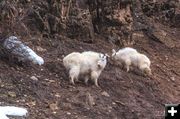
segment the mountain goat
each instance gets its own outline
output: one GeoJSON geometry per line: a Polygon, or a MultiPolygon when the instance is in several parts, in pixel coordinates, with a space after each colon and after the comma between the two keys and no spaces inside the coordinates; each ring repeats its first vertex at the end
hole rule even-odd
{"type": "Polygon", "coordinates": [[[144,73],[149,74],[147,75],[151,75],[151,71],[150,67],[151,63],[148,57],[147,56],[136,51],[135,49],[127,47],[127,48],[120,49],[117,53],[113,48],[112,53],[112,60],[116,62],[116,63],[121,65],[124,66],[125,66],[127,73],[129,70],[131,65],[132,66],[137,67],[139,69],[144,73]]]}
{"type": "Polygon", "coordinates": [[[74,52],[68,55],[63,59],[63,63],[66,69],[69,70],[70,81],[73,85],[74,84],[74,80],[78,80],[79,75],[84,75],[85,77],[85,81],[86,85],[90,77],[94,82],[95,84],[98,88],[98,79],[101,73],[105,67],[107,63],[107,56],[101,53],[100,53],[89,51],[81,53],[77,52],[74,52]]]}

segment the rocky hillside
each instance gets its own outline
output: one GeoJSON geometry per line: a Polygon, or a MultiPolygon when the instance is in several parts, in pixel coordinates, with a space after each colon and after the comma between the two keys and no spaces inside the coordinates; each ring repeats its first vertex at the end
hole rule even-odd
{"type": "Polygon", "coordinates": [[[162,119],[164,115],[164,105],[168,103],[178,103],[180,99],[180,15],[180,4],[179,0],[89,0],[0,0],[0,42],[3,43],[5,38],[14,35],[44,58],[45,64],[41,66],[22,64],[5,55],[1,48],[0,57],[0,101],[1,105],[16,105],[26,107],[29,112],[27,119],[119,119],[162,119]],[[140,52],[145,54],[152,60],[152,76],[143,77],[138,70],[127,72],[115,65],[110,61],[101,75],[99,79],[100,88],[96,87],[90,83],[87,87],[82,81],[73,86],[68,82],[68,75],[62,64],[62,58],[66,55],[74,51],[80,51],[91,50],[110,54],[113,48],[118,49],[127,46],[135,48],[140,52]]]}

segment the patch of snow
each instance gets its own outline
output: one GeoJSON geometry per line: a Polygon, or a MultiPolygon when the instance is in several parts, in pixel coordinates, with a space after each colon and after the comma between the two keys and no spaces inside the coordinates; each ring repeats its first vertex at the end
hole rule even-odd
{"type": "Polygon", "coordinates": [[[10,119],[6,116],[26,116],[28,112],[25,108],[16,107],[12,106],[0,106],[0,116],[1,118],[0,119],[10,119]]]}

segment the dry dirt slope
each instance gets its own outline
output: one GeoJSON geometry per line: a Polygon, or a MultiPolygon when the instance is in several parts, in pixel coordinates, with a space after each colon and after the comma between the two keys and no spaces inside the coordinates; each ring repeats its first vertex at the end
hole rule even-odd
{"type": "MultiPolygon", "coordinates": [[[[145,37],[140,37],[136,40],[136,44],[132,47],[136,48],[141,52],[145,53],[152,61],[152,65],[153,77],[144,77],[139,75],[138,71],[127,73],[110,63],[106,67],[99,79],[100,88],[98,88],[93,85],[86,86],[82,83],[78,83],[74,86],[71,86],[68,81],[68,77],[62,64],[62,56],[74,51],[78,51],[91,50],[105,52],[109,53],[113,47],[108,42],[101,38],[97,38],[95,44],[90,44],[79,42],[75,40],[55,38],[51,43],[44,43],[42,40],[41,47],[47,50],[38,53],[46,60],[45,65],[41,66],[19,66],[4,59],[0,60],[0,99],[1,105],[17,105],[25,107],[29,110],[29,115],[26,119],[103,119],[153,119],[151,118],[159,119],[163,118],[164,104],[169,103],[178,103],[180,99],[180,59],[180,48],[170,48],[163,44],[152,41],[145,37]],[[31,78],[33,75],[38,79],[31,78]],[[103,93],[105,90],[109,95],[103,93]]],[[[33,49],[37,51],[37,46],[33,49]]]]}
{"type": "MultiPolygon", "coordinates": [[[[7,33],[9,35],[15,35],[33,49],[46,60],[44,66],[22,66],[6,59],[0,56],[0,105],[16,105],[26,107],[29,112],[27,119],[113,119],[162,119],[164,115],[164,104],[169,103],[179,103],[180,97],[180,40],[179,17],[180,10],[176,7],[176,22],[171,23],[172,19],[162,25],[161,19],[157,20],[165,14],[171,12],[171,7],[174,7],[173,3],[164,3],[165,0],[159,0],[158,5],[149,3],[144,0],[137,0],[137,6],[131,10],[129,2],[121,9],[109,5],[109,2],[116,6],[116,2],[121,2],[125,0],[105,0],[105,4],[98,3],[102,6],[92,7],[92,14],[97,7],[101,7],[107,14],[98,14],[103,18],[100,25],[95,22],[95,32],[99,31],[104,33],[97,35],[95,34],[93,42],[88,39],[88,34],[92,29],[78,26],[82,22],[74,23],[75,27],[71,27],[72,24],[65,24],[70,28],[68,32],[62,28],[64,25],[59,18],[63,16],[58,12],[65,7],[59,6],[58,1],[43,0],[33,1],[4,0],[0,6],[0,10],[3,12],[0,24],[0,33],[7,33]],[[62,64],[62,57],[73,51],[93,50],[94,51],[111,53],[111,48],[120,48],[112,44],[102,36],[106,37],[110,35],[108,29],[115,34],[115,43],[118,38],[116,35],[120,36],[131,34],[132,30],[124,29],[132,25],[131,19],[127,19],[130,23],[123,22],[127,16],[130,17],[132,12],[137,18],[132,18],[134,24],[137,19],[137,33],[133,34],[133,39],[136,43],[131,46],[145,54],[151,59],[153,76],[151,77],[143,77],[136,71],[127,73],[118,67],[109,62],[99,79],[100,89],[91,84],[87,86],[80,82],[73,86],[69,85],[68,76],[62,64]],[[108,9],[113,14],[117,15],[122,12],[121,16],[125,17],[116,24],[107,24],[108,17],[108,9]],[[154,34],[160,42],[154,41],[151,36],[147,37],[142,34],[140,30],[152,30],[154,34]],[[140,10],[144,3],[145,9],[144,9],[151,17],[145,17],[144,13],[140,10]],[[165,5],[162,11],[154,12],[161,3],[165,5]],[[68,33],[73,36],[74,34],[74,39],[70,39],[65,37],[68,33]],[[82,35],[86,35],[81,38],[78,37],[82,35]],[[90,43],[83,43],[84,40],[90,43]],[[125,11],[129,15],[123,14],[125,11]],[[114,13],[113,10],[118,11],[114,13]],[[151,25],[154,30],[151,29],[151,25]],[[146,11],[147,6],[148,11],[146,11]]],[[[109,19],[108,22],[117,23],[117,19],[109,19]]],[[[77,10],[72,9],[71,12],[77,12],[77,10]]],[[[68,20],[74,20],[80,21],[77,18],[68,20]]],[[[82,18],[83,23],[89,23],[85,21],[82,18]]],[[[122,41],[122,36],[119,41],[122,41]]],[[[85,9],[84,12],[89,10],[85,9]]],[[[85,18],[85,20],[91,20],[85,18]]]]}

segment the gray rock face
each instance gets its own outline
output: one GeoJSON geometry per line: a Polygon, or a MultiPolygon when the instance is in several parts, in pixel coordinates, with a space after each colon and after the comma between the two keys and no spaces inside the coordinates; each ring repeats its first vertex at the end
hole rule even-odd
{"type": "Polygon", "coordinates": [[[43,58],[39,56],[31,49],[27,46],[22,43],[18,38],[14,36],[10,36],[9,38],[5,39],[4,44],[3,42],[3,46],[7,51],[8,49],[8,52],[18,58],[19,61],[27,62],[31,62],[35,64],[41,65],[45,63],[44,62],[43,58]]]}

